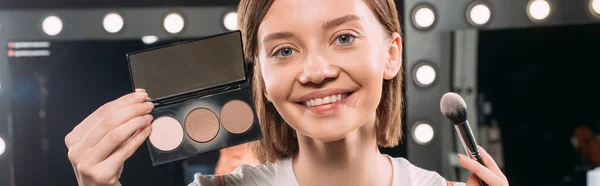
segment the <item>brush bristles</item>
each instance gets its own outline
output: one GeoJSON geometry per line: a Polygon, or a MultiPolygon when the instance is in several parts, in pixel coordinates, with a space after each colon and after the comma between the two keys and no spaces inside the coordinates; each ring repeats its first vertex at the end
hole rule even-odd
{"type": "Polygon", "coordinates": [[[466,103],[462,98],[461,96],[455,93],[450,92],[445,94],[444,94],[440,102],[440,107],[441,111],[447,118],[451,120],[453,124],[459,124],[465,121],[466,121],[467,116],[467,112],[466,111],[467,107],[466,103]]]}

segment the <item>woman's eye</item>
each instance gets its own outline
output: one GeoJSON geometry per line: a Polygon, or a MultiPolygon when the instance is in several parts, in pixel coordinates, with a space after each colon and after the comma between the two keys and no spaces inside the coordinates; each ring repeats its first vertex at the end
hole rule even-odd
{"type": "Polygon", "coordinates": [[[347,34],[343,34],[345,35],[341,35],[336,38],[335,43],[340,45],[344,45],[350,43],[355,39],[354,36],[347,34]]]}
{"type": "Polygon", "coordinates": [[[276,53],[276,56],[283,57],[287,57],[292,55],[294,51],[292,50],[294,49],[288,48],[281,48],[283,49],[279,49],[276,53]]]}

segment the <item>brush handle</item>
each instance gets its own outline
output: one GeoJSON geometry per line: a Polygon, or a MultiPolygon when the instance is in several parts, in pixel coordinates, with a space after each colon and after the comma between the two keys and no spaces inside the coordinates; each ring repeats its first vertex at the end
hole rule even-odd
{"type": "MultiPolygon", "coordinates": [[[[464,121],[464,122],[459,124],[455,124],[455,129],[467,154],[471,159],[475,160],[481,164],[481,165],[485,166],[485,165],[478,149],[478,146],[469,124],[468,121],[464,121]]],[[[478,177],[479,182],[481,186],[486,186],[488,185],[484,182],[478,177]]]]}
{"type": "Polygon", "coordinates": [[[467,154],[471,157],[475,156],[475,151],[478,155],[479,154],[478,150],[478,146],[473,133],[472,132],[469,124],[467,120],[464,122],[459,124],[455,124],[455,129],[467,154]]]}

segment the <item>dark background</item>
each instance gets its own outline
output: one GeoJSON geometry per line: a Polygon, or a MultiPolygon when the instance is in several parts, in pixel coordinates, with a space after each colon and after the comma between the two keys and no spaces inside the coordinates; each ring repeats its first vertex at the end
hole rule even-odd
{"type": "Polygon", "coordinates": [[[577,169],[583,165],[579,155],[572,145],[570,140],[576,126],[600,127],[600,120],[598,116],[600,112],[600,91],[598,87],[600,80],[599,45],[600,24],[586,25],[488,31],[480,32],[478,66],[478,88],[493,105],[493,117],[497,118],[498,124],[502,130],[502,136],[507,177],[512,185],[585,185],[585,172],[577,169]]]}

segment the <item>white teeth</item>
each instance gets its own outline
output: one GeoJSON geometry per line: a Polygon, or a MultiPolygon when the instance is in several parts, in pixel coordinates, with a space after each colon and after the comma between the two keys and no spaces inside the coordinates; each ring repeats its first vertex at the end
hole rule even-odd
{"type": "Polygon", "coordinates": [[[323,104],[327,104],[333,101],[334,100],[330,100],[331,98],[331,96],[330,96],[323,98],[322,101],[323,104]]]}
{"type": "Polygon", "coordinates": [[[312,99],[308,101],[305,101],[305,104],[310,107],[315,106],[332,103],[340,101],[348,95],[342,94],[336,94],[338,95],[333,95],[324,97],[322,98],[318,98],[312,99]]]}
{"type": "Polygon", "coordinates": [[[314,99],[315,101],[315,105],[319,105],[323,104],[322,101],[322,99],[320,98],[314,99]]]}

